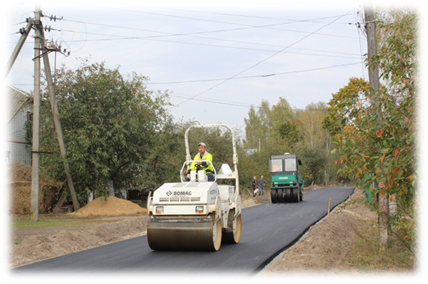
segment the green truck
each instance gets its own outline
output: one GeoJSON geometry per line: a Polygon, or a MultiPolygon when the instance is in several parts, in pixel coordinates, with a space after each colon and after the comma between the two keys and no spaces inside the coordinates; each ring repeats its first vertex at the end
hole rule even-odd
{"type": "Polygon", "coordinates": [[[303,192],[304,182],[299,173],[298,165],[303,165],[296,155],[286,153],[283,155],[277,155],[271,156],[269,163],[269,167],[272,179],[271,190],[271,199],[272,203],[295,202],[303,201],[303,192]]]}

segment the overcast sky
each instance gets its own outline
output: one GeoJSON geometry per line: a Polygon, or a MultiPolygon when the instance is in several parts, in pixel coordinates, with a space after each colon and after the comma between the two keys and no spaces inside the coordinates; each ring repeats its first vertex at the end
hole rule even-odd
{"type": "MultiPolygon", "coordinates": [[[[152,90],[170,90],[172,106],[170,110],[175,119],[196,120],[204,124],[219,122],[244,129],[244,121],[251,106],[258,107],[262,100],[267,100],[271,106],[277,103],[280,97],[285,98],[293,108],[303,109],[310,103],[329,102],[331,95],[346,85],[351,77],[368,78],[363,62],[363,55],[367,49],[366,37],[360,25],[363,21],[363,9],[360,3],[349,1],[321,3],[307,2],[291,5],[280,4],[276,1],[216,1],[214,5],[188,1],[135,1],[95,2],[91,4],[72,2],[58,4],[54,1],[41,1],[40,7],[46,17],[42,18],[43,25],[52,29],[45,32],[46,38],[66,48],[71,54],[67,57],[59,53],[50,53],[51,69],[64,64],[73,70],[79,63],[78,58],[90,58],[91,63],[104,61],[109,68],[119,67],[122,74],[134,72],[149,77],[147,87],[152,90]],[[63,20],[52,21],[48,18],[52,15],[63,20]]],[[[10,55],[20,36],[16,31],[25,26],[25,18],[34,18],[35,5],[33,1],[17,1],[8,5],[5,54],[10,55]]],[[[28,92],[33,91],[33,72],[34,39],[29,37],[8,78],[8,84],[28,92]]]]}

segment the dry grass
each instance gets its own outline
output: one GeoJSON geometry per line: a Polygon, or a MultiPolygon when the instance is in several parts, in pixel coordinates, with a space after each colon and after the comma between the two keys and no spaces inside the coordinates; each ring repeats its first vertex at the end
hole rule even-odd
{"type": "Polygon", "coordinates": [[[356,225],[350,226],[355,233],[353,244],[351,248],[352,256],[349,260],[355,267],[363,271],[389,271],[393,272],[412,271],[415,269],[415,255],[399,240],[393,235],[389,235],[388,247],[386,248],[381,247],[379,243],[379,231],[374,221],[361,221],[356,225]]]}

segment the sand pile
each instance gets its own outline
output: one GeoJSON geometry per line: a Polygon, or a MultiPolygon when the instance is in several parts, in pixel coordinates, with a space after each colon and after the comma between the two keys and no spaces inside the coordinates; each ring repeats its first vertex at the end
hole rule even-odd
{"type": "Polygon", "coordinates": [[[69,213],[69,215],[78,217],[99,216],[107,216],[130,215],[142,213],[147,213],[147,209],[143,208],[136,204],[130,201],[118,198],[113,196],[109,196],[106,200],[102,197],[95,199],[91,202],[85,206],[81,208],[75,212],[69,213]]]}

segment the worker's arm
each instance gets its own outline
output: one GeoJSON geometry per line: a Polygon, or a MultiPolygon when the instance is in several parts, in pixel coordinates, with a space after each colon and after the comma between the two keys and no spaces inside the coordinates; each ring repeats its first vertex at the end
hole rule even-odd
{"type": "Polygon", "coordinates": [[[191,171],[193,170],[194,172],[197,168],[197,164],[198,163],[194,162],[199,160],[199,156],[197,155],[196,155],[193,160],[193,161],[190,166],[189,169],[190,170],[184,170],[184,175],[186,175],[191,171]]]}

